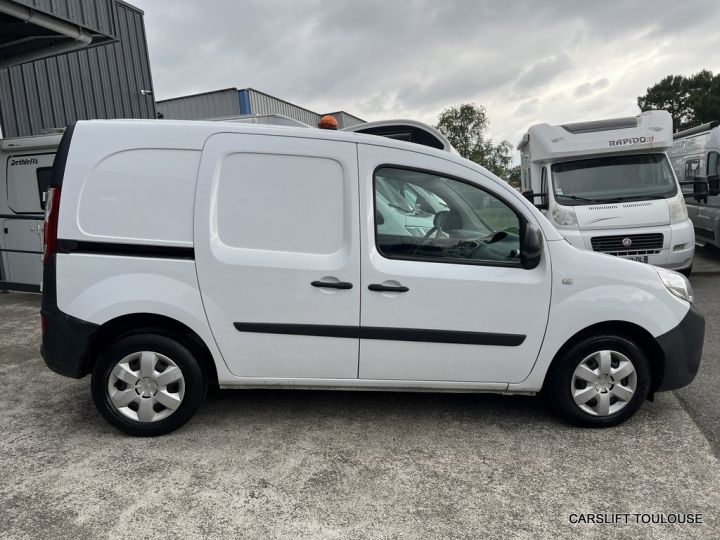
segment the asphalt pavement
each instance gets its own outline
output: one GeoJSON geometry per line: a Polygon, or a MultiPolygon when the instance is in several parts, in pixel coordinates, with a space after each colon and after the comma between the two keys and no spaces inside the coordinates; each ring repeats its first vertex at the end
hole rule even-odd
{"type": "Polygon", "coordinates": [[[39,357],[39,297],[29,294],[0,294],[0,538],[112,538],[133,536],[163,538],[498,538],[579,538],[612,537],[655,538],[720,538],[720,482],[719,441],[720,326],[713,317],[720,314],[719,276],[710,269],[692,277],[698,305],[709,321],[704,356],[699,378],[685,390],[660,394],[625,425],[605,430],[576,429],[559,421],[537,398],[483,395],[300,391],[226,391],[214,393],[187,426],[163,438],[133,439],[114,430],[98,416],[90,399],[89,379],[71,380],[50,372],[39,357]],[[702,514],[702,523],[690,525],[633,523],[632,514],[702,514]],[[571,523],[573,516],[589,514],[631,514],[629,523],[604,524],[571,523]]]}

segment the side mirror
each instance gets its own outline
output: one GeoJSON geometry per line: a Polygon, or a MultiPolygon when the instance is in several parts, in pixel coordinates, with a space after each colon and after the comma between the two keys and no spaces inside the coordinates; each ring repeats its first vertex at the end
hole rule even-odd
{"type": "Polygon", "coordinates": [[[547,196],[543,193],[536,193],[532,190],[527,190],[522,192],[522,195],[532,203],[536,207],[541,210],[548,210],[548,205],[547,196]],[[541,199],[537,203],[536,199],[541,199]]]}
{"type": "Polygon", "coordinates": [[[541,261],[543,242],[543,234],[539,227],[533,224],[527,223],[525,226],[520,253],[521,265],[524,269],[533,269],[537,267],[541,261]]]}
{"type": "Polygon", "coordinates": [[[385,222],[384,216],[382,214],[379,210],[375,210],[375,220],[377,225],[383,225],[385,222]]]}
{"type": "MultiPolygon", "coordinates": [[[[706,178],[695,176],[685,184],[692,184],[693,188],[693,192],[691,196],[698,202],[706,201],[708,196],[709,188],[709,184],[706,178]]],[[[685,195],[687,197],[691,195],[685,195]]]]}
{"type": "Polygon", "coordinates": [[[720,195],[720,176],[716,175],[712,175],[707,177],[708,185],[708,191],[710,196],[716,196],[720,195]]]}

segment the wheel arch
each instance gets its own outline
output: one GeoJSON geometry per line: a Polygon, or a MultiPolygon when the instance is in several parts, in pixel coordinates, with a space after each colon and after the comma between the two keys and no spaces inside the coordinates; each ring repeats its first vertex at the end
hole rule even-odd
{"type": "Polygon", "coordinates": [[[646,355],[651,372],[651,384],[648,398],[652,401],[655,391],[659,386],[663,376],[665,361],[663,350],[652,335],[644,328],[636,324],[625,321],[603,321],[589,326],[577,332],[566,341],[555,354],[545,374],[542,389],[544,389],[555,367],[559,361],[570,348],[583,339],[600,334],[613,334],[630,339],[640,347],[646,355]]]}
{"type": "Polygon", "coordinates": [[[143,333],[154,333],[176,340],[185,346],[197,360],[209,384],[217,386],[218,382],[218,375],[215,362],[210,350],[201,337],[185,324],[167,316],[149,313],[136,313],[117,317],[104,323],[97,328],[89,344],[88,351],[89,362],[87,371],[92,371],[98,355],[112,343],[122,337],[143,333]]]}

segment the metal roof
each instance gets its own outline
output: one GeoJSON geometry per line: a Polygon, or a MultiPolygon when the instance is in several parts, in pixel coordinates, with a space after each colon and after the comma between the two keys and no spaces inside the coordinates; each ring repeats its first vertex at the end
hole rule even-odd
{"type": "Polygon", "coordinates": [[[115,21],[112,15],[113,7],[113,0],[99,0],[92,2],[80,0],[0,0],[0,68],[6,67],[84,48],[111,42],[116,39],[115,21]]]}
{"type": "Polygon", "coordinates": [[[290,102],[252,88],[229,88],[219,90],[161,100],[156,103],[158,113],[167,119],[192,120],[207,120],[245,115],[268,115],[279,114],[312,126],[316,126],[323,115],[329,114],[336,118],[340,129],[365,122],[361,119],[344,111],[329,113],[318,113],[290,102]]]}
{"type": "Polygon", "coordinates": [[[0,125],[4,137],[37,135],[47,129],[64,127],[76,120],[96,118],[154,118],[156,114],[152,92],[153,88],[142,11],[120,0],[22,0],[25,4],[40,7],[52,7],[59,18],[74,17],[112,33],[112,40],[104,45],[88,47],[74,52],[57,55],[0,70],[0,125]]]}

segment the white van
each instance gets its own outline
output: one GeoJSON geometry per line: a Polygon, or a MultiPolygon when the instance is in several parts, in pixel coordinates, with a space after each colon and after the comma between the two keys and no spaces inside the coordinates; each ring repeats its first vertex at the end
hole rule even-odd
{"type": "Polygon", "coordinates": [[[683,190],[687,195],[688,213],[693,224],[698,242],[720,247],[720,122],[714,121],[674,134],[675,141],[669,155],[677,176],[685,185],[683,190]],[[698,178],[703,184],[697,185],[698,178]]]}
{"type": "Polygon", "coordinates": [[[44,197],[49,181],[49,173],[52,166],[56,150],[61,138],[58,133],[31,137],[0,139],[0,290],[14,290],[30,292],[39,292],[43,268],[41,260],[43,235],[44,197]]]}
{"type": "Polygon", "coordinates": [[[692,224],[688,218],[684,197],[665,153],[673,144],[671,115],[665,111],[649,111],[634,117],[553,126],[542,124],[531,127],[518,146],[521,156],[523,190],[547,216],[566,239],[578,248],[602,252],[679,271],[689,275],[692,267],[695,240],[692,224]]]}
{"type": "Polygon", "coordinates": [[[92,394],[99,411],[113,426],[135,435],[165,434],[186,422],[201,405],[209,384],[227,388],[304,388],[516,393],[533,394],[543,390],[563,417],[582,425],[609,426],[627,419],[655,392],[689,385],[699,368],[705,321],[695,309],[689,281],[676,272],[572,247],[529,201],[479,165],[444,151],[376,136],[327,130],[232,123],[155,121],[85,121],[67,129],[55,162],[47,210],[42,314],[42,356],[53,371],[76,379],[92,373],[92,394]],[[384,208],[378,202],[382,186],[425,196],[422,212],[432,213],[433,225],[420,236],[411,226],[382,232],[384,208]]]}

